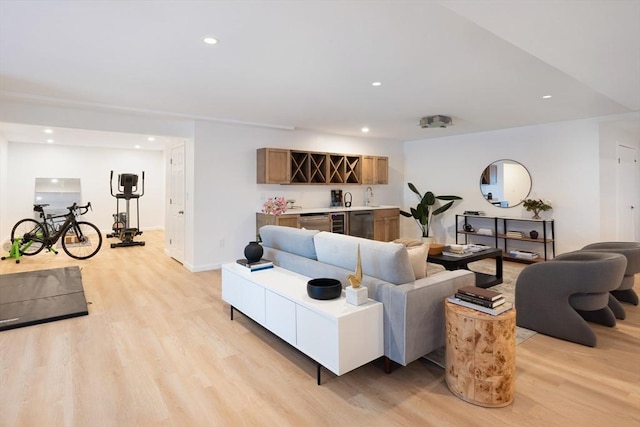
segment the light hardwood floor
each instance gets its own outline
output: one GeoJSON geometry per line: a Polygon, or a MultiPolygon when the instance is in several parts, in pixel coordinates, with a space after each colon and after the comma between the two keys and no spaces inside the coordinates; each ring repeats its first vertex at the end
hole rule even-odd
{"type": "Polygon", "coordinates": [[[76,265],[81,267],[90,315],[0,333],[0,426],[462,426],[640,426],[640,307],[625,305],[628,317],[613,328],[592,325],[599,338],[598,348],[590,348],[538,334],[516,348],[517,378],[515,403],[505,408],[488,409],[469,404],[451,394],[444,383],[443,369],[421,360],[386,375],[377,361],[339,377],[323,370],[323,386],[315,385],[315,363],[241,314],[229,321],[229,306],[222,301],[220,270],[192,274],[162,253],[163,232],[145,232],[141,237],[148,246],[110,249],[107,241],[98,256],[86,261],[75,261],[63,253],[25,257],[19,265],[10,260],[0,261],[0,274],[76,265]]]}

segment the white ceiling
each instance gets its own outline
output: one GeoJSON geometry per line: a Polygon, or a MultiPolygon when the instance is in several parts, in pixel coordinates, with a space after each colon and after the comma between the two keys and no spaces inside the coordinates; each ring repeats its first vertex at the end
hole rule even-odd
{"type": "MultiPolygon", "coordinates": [[[[411,140],[583,118],[640,112],[640,0],[596,0],[352,1],[43,1],[1,0],[0,5],[0,98],[134,112],[159,113],[171,116],[247,123],[360,136],[362,126],[370,127],[369,137],[411,140]],[[455,124],[447,129],[422,129],[417,125],[420,117],[437,114],[451,115],[455,124]],[[214,36],[221,42],[211,47],[201,42],[202,36],[214,36]],[[370,84],[375,81],[383,82],[379,88],[370,84]]],[[[20,127],[3,125],[0,129],[8,140],[29,139],[20,127]]],[[[640,131],[636,115],[629,129],[640,131]]],[[[41,141],[42,128],[30,129],[41,141]]]]}

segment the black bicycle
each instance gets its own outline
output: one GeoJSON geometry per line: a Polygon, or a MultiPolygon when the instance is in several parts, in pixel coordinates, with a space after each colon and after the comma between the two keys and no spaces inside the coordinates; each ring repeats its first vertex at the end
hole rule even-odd
{"type": "Polygon", "coordinates": [[[95,255],[100,250],[102,243],[102,235],[100,231],[94,224],[84,221],[77,221],[76,217],[87,213],[91,206],[90,202],[84,206],[79,206],[75,203],[67,208],[70,212],[60,215],[45,215],[43,208],[48,205],[34,205],[34,211],[39,212],[42,222],[29,218],[23,219],[16,223],[11,232],[11,241],[15,242],[19,238],[19,249],[20,255],[31,256],[39,253],[46,247],[50,252],[58,253],[54,246],[60,238],[63,250],[71,257],[77,259],[87,259],[95,255]],[[62,217],[65,221],[60,224],[62,217]]]}

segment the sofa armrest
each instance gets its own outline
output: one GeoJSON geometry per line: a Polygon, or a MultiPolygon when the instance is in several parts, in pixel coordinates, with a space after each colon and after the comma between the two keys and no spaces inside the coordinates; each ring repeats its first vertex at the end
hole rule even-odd
{"type": "Polygon", "coordinates": [[[375,299],[384,305],[384,337],[385,355],[395,362],[406,365],[432,351],[445,345],[445,325],[444,302],[447,297],[454,295],[461,286],[475,286],[475,274],[469,270],[445,271],[436,275],[426,277],[407,284],[397,285],[382,283],[377,286],[375,299]]]}

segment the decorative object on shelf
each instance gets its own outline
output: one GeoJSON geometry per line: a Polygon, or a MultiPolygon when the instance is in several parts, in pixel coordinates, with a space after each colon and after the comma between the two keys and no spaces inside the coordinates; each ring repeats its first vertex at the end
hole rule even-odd
{"type": "Polygon", "coordinates": [[[479,228],[477,231],[478,234],[483,235],[493,236],[494,234],[493,230],[488,228],[479,228]]]}
{"type": "Polygon", "coordinates": [[[342,291],[342,286],[340,280],[329,278],[319,278],[315,279],[312,279],[307,282],[307,293],[310,298],[320,300],[329,300],[339,298],[342,291]]]}
{"type": "Polygon", "coordinates": [[[524,232],[520,231],[512,230],[508,230],[505,234],[506,237],[513,238],[521,239],[525,237],[524,232]]]}
{"type": "Polygon", "coordinates": [[[475,230],[471,224],[465,224],[464,227],[464,231],[469,232],[475,232],[475,230]]]}
{"type": "Polygon", "coordinates": [[[348,280],[352,288],[359,288],[361,284],[363,275],[362,270],[361,261],[360,246],[358,243],[357,248],[357,253],[356,268],[355,273],[347,276],[347,280],[348,280]]]}
{"type": "Polygon", "coordinates": [[[363,274],[362,271],[360,247],[358,243],[356,266],[355,273],[347,276],[347,279],[350,284],[345,290],[347,299],[347,302],[353,305],[360,305],[366,303],[368,300],[368,292],[367,288],[361,286],[363,274]]]}
{"type": "Polygon", "coordinates": [[[258,261],[262,258],[264,251],[263,247],[256,241],[252,241],[244,248],[244,253],[246,260],[250,263],[254,263],[258,261]]]}
{"type": "Polygon", "coordinates": [[[531,230],[529,234],[531,239],[538,239],[539,235],[538,231],[534,230],[531,230]]]}
{"type": "Polygon", "coordinates": [[[400,210],[400,214],[409,218],[414,218],[421,231],[423,237],[429,237],[430,226],[432,217],[443,213],[449,209],[456,200],[462,200],[461,197],[452,195],[436,196],[431,191],[427,191],[423,196],[412,183],[407,183],[412,192],[418,196],[419,201],[415,208],[410,208],[410,212],[400,210]],[[444,200],[449,202],[435,209],[436,200],[444,200]]]}
{"type": "Polygon", "coordinates": [[[534,214],[533,219],[541,219],[539,215],[540,211],[547,211],[553,209],[550,201],[546,201],[542,199],[526,199],[523,201],[523,205],[527,211],[533,211],[534,214]]]}

